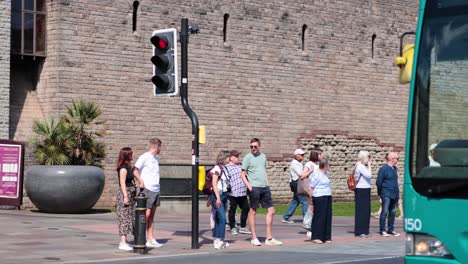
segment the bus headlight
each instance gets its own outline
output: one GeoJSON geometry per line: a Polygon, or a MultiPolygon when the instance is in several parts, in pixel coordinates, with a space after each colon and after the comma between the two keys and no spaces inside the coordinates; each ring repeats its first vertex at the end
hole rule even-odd
{"type": "Polygon", "coordinates": [[[434,237],[428,235],[411,233],[407,233],[406,240],[406,255],[429,256],[434,257],[449,258],[453,258],[452,254],[448,250],[442,243],[441,241],[434,237]]]}

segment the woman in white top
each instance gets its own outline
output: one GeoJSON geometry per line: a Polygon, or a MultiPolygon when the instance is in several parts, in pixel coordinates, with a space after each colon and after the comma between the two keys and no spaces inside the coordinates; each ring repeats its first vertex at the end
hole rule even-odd
{"type": "Polygon", "coordinates": [[[360,151],[358,155],[358,161],[355,166],[355,171],[354,176],[356,184],[356,187],[354,191],[355,195],[355,228],[354,232],[355,236],[365,237],[364,238],[369,236],[369,231],[371,208],[371,202],[370,198],[371,188],[371,180],[372,176],[371,165],[371,160],[368,151],[360,151]]]}
{"type": "Polygon", "coordinates": [[[317,244],[328,243],[332,242],[331,238],[332,210],[332,194],[331,190],[330,179],[328,175],[329,165],[328,161],[325,159],[321,159],[319,166],[319,170],[313,173],[310,184],[310,186],[313,198],[314,213],[312,221],[312,241],[317,244]]]}
{"type": "MultiPolygon", "coordinates": [[[[321,150],[316,149],[318,150],[312,150],[310,154],[309,160],[305,165],[300,180],[304,180],[308,179],[310,182],[310,175],[319,169],[319,163],[322,158],[322,154],[321,150]]],[[[313,215],[313,210],[312,195],[310,191],[308,197],[307,195],[307,200],[308,206],[306,214],[304,215],[303,222],[303,227],[307,229],[310,229],[313,215]]],[[[308,238],[311,235],[307,235],[308,238]]]]}
{"type": "Polygon", "coordinates": [[[213,191],[211,195],[211,206],[214,211],[214,215],[215,225],[213,229],[213,237],[214,239],[213,244],[215,249],[222,249],[230,245],[224,241],[225,235],[226,216],[225,211],[227,200],[227,194],[228,180],[225,175],[224,171],[224,167],[229,161],[229,151],[221,151],[217,157],[217,165],[213,167],[211,171],[212,177],[212,185],[213,191]]]}

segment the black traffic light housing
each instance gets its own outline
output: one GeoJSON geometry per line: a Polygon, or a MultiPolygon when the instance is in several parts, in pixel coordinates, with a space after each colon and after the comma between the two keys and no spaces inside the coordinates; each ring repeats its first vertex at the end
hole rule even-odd
{"type": "Polygon", "coordinates": [[[151,38],[151,42],[153,45],[153,56],[151,60],[153,64],[153,74],[152,81],[154,88],[154,96],[175,96],[179,94],[178,80],[177,51],[177,31],[173,28],[168,29],[163,29],[154,31],[151,38]]]}

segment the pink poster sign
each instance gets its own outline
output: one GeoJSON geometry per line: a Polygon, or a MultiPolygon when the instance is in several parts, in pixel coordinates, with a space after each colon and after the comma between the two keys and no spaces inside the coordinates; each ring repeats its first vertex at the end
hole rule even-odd
{"type": "Polygon", "coordinates": [[[21,183],[20,182],[22,160],[22,146],[20,145],[0,144],[0,198],[18,198],[22,190],[20,190],[21,183]]]}

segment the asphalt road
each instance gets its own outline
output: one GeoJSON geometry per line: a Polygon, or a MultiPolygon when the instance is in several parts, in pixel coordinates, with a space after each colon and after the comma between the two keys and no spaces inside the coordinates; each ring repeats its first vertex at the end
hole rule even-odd
{"type": "Polygon", "coordinates": [[[225,264],[247,264],[251,263],[260,264],[311,264],[315,263],[326,264],[354,264],[358,263],[363,264],[404,264],[401,241],[385,241],[372,243],[362,244],[362,248],[356,250],[355,246],[342,244],[326,245],[322,247],[307,247],[289,248],[283,247],[269,248],[261,247],[250,250],[224,250],[212,252],[195,253],[183,255],[161,256],[144,256],[128,260],[110,260],[103,262],[78,262],[81,263],[98,263],[121,264],[127,263],[136,264],[148,264],[152,263],[165,264],[178,264],[183,263],[204,264],[208,263],[225,264]]]}
{"type": "Polygon", "coordinates": [[[120,264],[128,263],[135,264],[178,264],[183,263],[204,264],[209,263],[232,264],[248,263],[263,264],[270,264],[274,263],[283,264],[289,263],[300,264],[313,264],[313,263],[328,264],[404,264],[403,256],[384,256],[366,255],[327,253],[285,252],[287,251],[275,252],[258,252],[237,252],[231,251],[231,252],[212,254],[188,255],[183,256],[161,257],[157,257],[138,259],[113,261],[99,262],[86,262],[89,263],[97,263],[120,264]]]}

